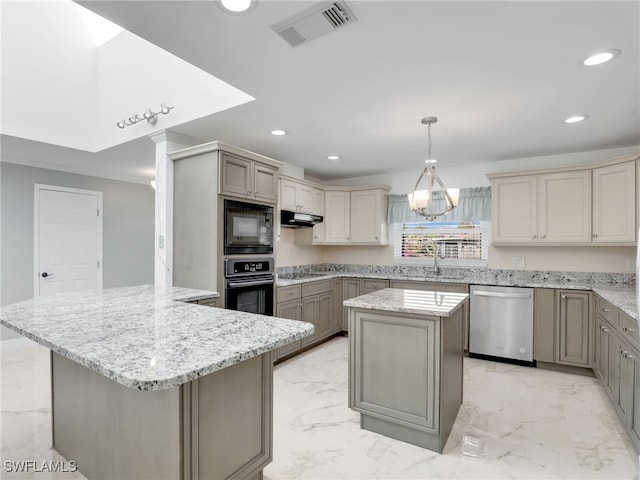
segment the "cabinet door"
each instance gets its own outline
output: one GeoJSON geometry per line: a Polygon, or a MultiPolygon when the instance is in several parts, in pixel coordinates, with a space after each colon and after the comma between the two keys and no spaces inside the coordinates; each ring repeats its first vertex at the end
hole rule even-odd
{"type": "Polygon", "coordinates": [[[607,382],[609,353],[608,351],[609,345],[609,340],[608,336],[611,334],[611,330],[606,321],[599,316],[596,319],[595,337],[594,346],[595,346],[594,359],[594,372],[599,379],[602,385],[605,385],[607,382]]]}
{"type": "Polygon", "coordinates": [[[493,232],[492,241],[496,243],[525,243],[536,242],[538,238],[538,188],[537,175],[522,176],[492,179],[492,228],[493,232]]]}
{"type": "Polygon", "coordinates": [[[386,211],[383,217],[381,205],[382,203],[382,190],[364,190],[351,192],[351,243],[365,243],[378,244],[382,243],[383,229],[383,224],[386,218],[386,211]]]}
{"type": "Polygon", "coordinates": [[[615,408],[624,425],[628,425],[631,404],[634,372],[634,362],[632,358],[629,358],[629,347],[624,343],[618,340],[619,352],[618,350],[619,360],[619,374],[618,391],[616,397],[615,408]]]}
{"type": "MultiPolygon", "coordinates": [[[[301,320],[301,305],[299,300],[293,300],[291,301],[283,302],[276,304],[276,315],[277,317],[295,320],[301,320]]],[[[291,344],[278,348],[276,354],[276,359],[278,359],[295,352],[301,348],[301,341],[297,340],[291,344]]]]}
{"type": "Polygon", "coordinates": [[[604,377],[605,382],[603,385],[605,391],[614,405],[617,403],[618,386],[619,380],[620,352],[619,343],[613,330],[606,328],[603,330],[607,337],[607,352],[608,356],[607,361],[607,372],[605,378],[604,377]]]}
{"type": "Polygon", "coordinates": [[[297,211],[297,200],[296,196],[297,190],[297,184],[286,179],[282,179],[280,186],[280,208],[286,210],[297,211]]]}
{"type": "Polygon", "coordinates": [[[311,213],[315,214],[316,212],[313,211],[314,201],[314,188],[305,184],[298,184],[297,197],[299,207],[299,211],[306,213],[311,213]]]}
{"type": "Polygon", "coordinates": [[[591,243],[591,174],[589,170],[579,171],[540,175],[539,180],[540,203],[539,218],[539,241],[547,243],[591,243]]]}
{"type": "Polygon", "coordinates": [[[253,162],[242,157],[221,151],[220,154],[220,194],[243,197],[245,198],[253,196],[253,186],[252,182],[253,174],[253,162]]]}
{"type": "Polygon", "coordinates": [[[332,303],[331,324],[331,328],[334,333],[342,330],[343,302],[343,279],[336,279],[332,281],[332,303]]]}
{"type": "Polygon", "coordinates": [[[318,310],[318,295],[316,295],[302,298],[302,320],[314,324],[314,333],[310,336],[306,337],[302,339],[302,346],[305,346],[315,342],[319,339],[318,310]]]}
{"type": "Polygon", "coordinates": [[[350,192],[338,191],[326,191],[325,226],[325,244],[336,243],[342,244],[350,242],[350,192]]]}
{"type": "Polygon", "coordinates": [[[593,170],[593,243],[632,243],[636,241],[635,183],[635,162],[631,161],[615,165],[599,168],[593,170]]]}
{"type": "MultiPolygon", "coordinates": [[[[343,280],[343,301],[355,297],[360,296],[360,279],[348,278],[343,280]]],[[[342,324],[342,328],[344,331],[348,331],[348,308],[343,306],[342,324]]]]}
{"type": "Polygon", "coordinates": [[[627,425],[630,437],[632,441],[635,445],[636,449],[640,449],[640,352],[634,349],[630,349],[628,357],[631,363],[630,376],[629,380],[631,385],[629,389],[630,398],[629,399],[629,406],[627,412],[627,425]]]}
{"type": "Polygon", "coordinates": [[[585,367],[589,367],[589,314],[590,292],[579,292],[568,290],[557,290],[556,295],[560,297],[555,300],[558,307],[558,314],[556,322],[557,328],[557,334],[556,355],[557,363],[585,367]]]}
{"type": "Polygon", "coordinates": [[[323,244],[325,240],[325,224],[326,220],[325,207],[325,191],[314,187],[313,192],[313,213],[325,217],[323,222],[315,225],[312,230],[312,244],[323,244]]]}
{"type": "Polygon", "coordinates": [[[328,292],[318,295],[317,301],[317,322],[319,339],[322,339],[334,333],[332,326],[332,317],[333,311],[332,304],[333,292],[328,292]]]}
{"type": "Polygon", "coordinates": [[[275,203],[278,199],[278,169],[270,166],[258,163],[255,163],[254,168],[254,189],[253,194],[255,199],[275,203]]]}

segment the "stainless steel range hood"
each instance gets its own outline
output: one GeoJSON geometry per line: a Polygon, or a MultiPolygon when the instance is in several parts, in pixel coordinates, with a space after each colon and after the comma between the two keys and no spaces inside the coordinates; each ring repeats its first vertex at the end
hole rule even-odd
{"type": "Polygon", "coordinates": [[[317,224],[323,222],[323,216],[304,213],[290,211],[288,210],[281,210],[281,227],[294,228],[312,227],[317,224]]]}

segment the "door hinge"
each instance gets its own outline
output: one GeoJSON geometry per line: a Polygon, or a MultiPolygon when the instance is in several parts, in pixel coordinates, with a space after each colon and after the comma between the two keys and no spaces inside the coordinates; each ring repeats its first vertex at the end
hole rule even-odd
{"type": "Polygon", "coordinates": [[[97,216],[101,215],[100,214],[100,210],[98,208],[97,210],[97,216]]]}
{"type": "Polygon", "coordinates": [[[100,268],[100,262],[98,259],[97,264],[97,268],[100,268]]]}

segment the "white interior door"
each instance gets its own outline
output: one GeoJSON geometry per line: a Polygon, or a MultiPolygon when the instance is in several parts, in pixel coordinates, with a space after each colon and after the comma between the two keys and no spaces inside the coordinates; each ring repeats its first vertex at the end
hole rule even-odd
{"type": "Polygon", "coordinates": [[[96,192],[40,185],[36,185],[35,194],[34,236],[35,256],[34,262],[35,270],[35,296],[63,292],[96,289],[102,289],[102,192],[96,192]]]}

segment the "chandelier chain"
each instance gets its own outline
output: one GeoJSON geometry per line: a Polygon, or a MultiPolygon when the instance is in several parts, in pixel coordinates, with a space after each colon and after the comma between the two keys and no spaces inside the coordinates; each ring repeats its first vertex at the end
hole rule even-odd
{"type": "Polygon", "coordinates": [[[432,147],[431,128],[431,123],[429,123],[428,126],[428,158],[429,160],[432,159],[432,147]]]}

